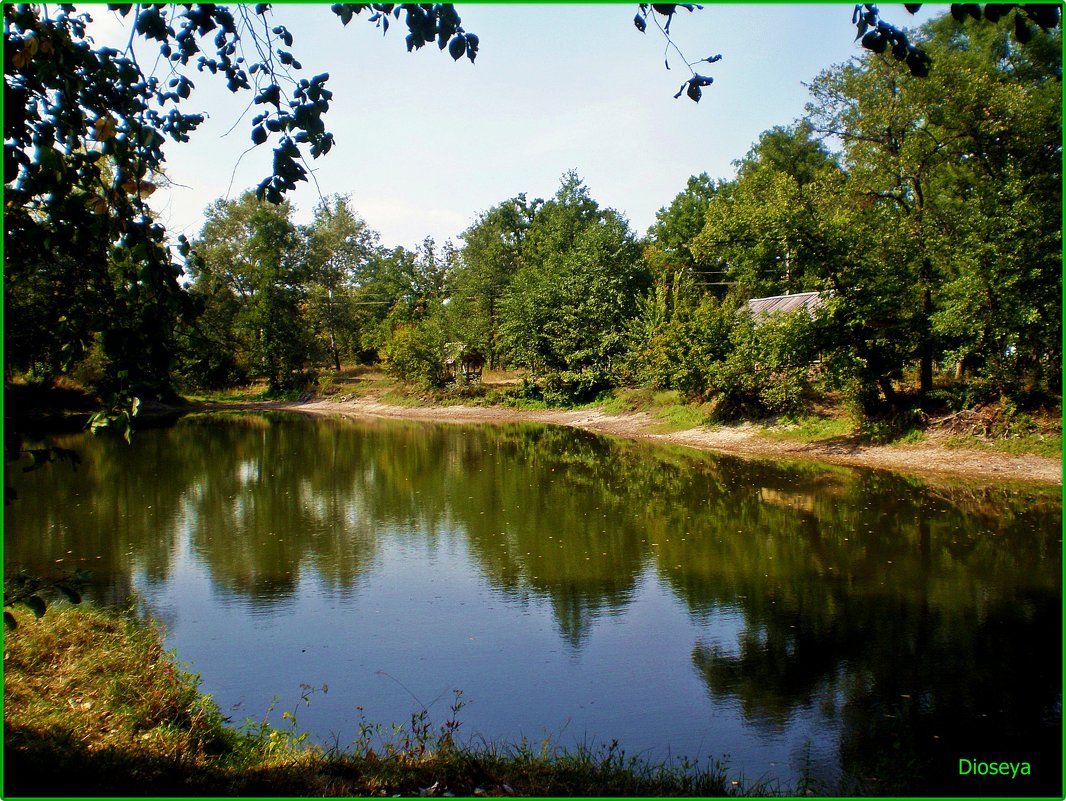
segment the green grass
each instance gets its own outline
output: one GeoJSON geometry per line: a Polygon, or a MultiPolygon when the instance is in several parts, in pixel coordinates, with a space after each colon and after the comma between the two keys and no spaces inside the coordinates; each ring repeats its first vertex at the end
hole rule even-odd
{"type": "Polygon", "coordinates": [[[1033,455],[1048,458],[1062,458],[1062,437],[1061,433],[1050,433],[1046,434],[1030,434],[999,439],[988,442],[971,437],[954,436],[945,440],[946,447],[974,450],[984,450],[1013,455],[1033,455]]]}
{"type": "MultiPolygon", "coordinates": [[[[601,408],[605,414],[645,413],[651,417],[650,432],[665,434],[713,425],[711,404],[688,403],[680,392],[640,388],[615,388],[586,403],[563,405],[548,403],[515,382],[501,386],[488,383],[428,390],[406,385],[366,368],[327,378],[318,394],[343,400],[373,393],[381,403],[402,407],[467,405],[480,406],[501,406],[522,410],[601,408]]],[[[1002,431],[993,432],[994,438],[956,436],[945,439],[909,413],[856,423],[839,408],[826,411],[781,417],[771,421],[753,421],[762,436],[770,440],[818,443],[843,439],[859,445],[914,445],[928,442],[999,453],[1061,458],[1062,448],[1061,428],[1017,414],[1002,431]]],[[[238,403],[280,399],[266,393],[262,385],[187,396],[191,402],[238,403]]],[[[280,398],[295,399],[302,393],[295,391],[280,398]]]]}
{"type": "Polygon", "coordinates": [[[541,399],[529,398],[518,396],[514,396],[504,400],[504,405],[517,409],[526,410],[545,410],[550,408],[549,404],[541,399]]]}
{"type": "Polygon", "coordinates": [[[404,724],[387,727],[359,720],[360,735],[349,750],[310,747],[297,725],[299,710],[318,691],[305,686],[302,704],[284,714],[281,729],[254,720],[236,728],[227,725],[214,701],[198,691],[198,677],[185,672],[163,648],[157,627],[135,617],[55,604],[39,619],[24,611],[16,612],[20,625],[5,636],[4,726],[6,795],[59,796],[81,795],[354,796],[380,795],[677,796],[767,795],[770,788],[730,781],[725,765],[713,761],[652,763],[625,754],[616,743],[563,750],[549,742],[500,745],[462,736],[459,715],[463,705],[459,692],[446,721],[436,724],[423,709],[404,724]]]}
{"type": "Polygon", "coordinates": [[[654,433],[668,433],[692,429],[707,424],[709,415],[706,409],[702,406],[686,404],[670,404],[651,409],[652,417],[657,421],[649,427],[654,433]]]}
{"type": "Polygon", "coordinates": [[[765,431],[764,436],[771,439],[795,441],[820,441],[848,437],[854,433],[854,426],[847,418],[813,414],[809,414],[790,418],[781,418],[776,426],[765,431]]]}
{"type": "Polygon", "coordinates": [[[650,415],[654,421],[649,429],[655,433],[669,433],[691,429],[709,423],[710,411],[708,404],[698,404],[686,402],[681,393],[673,390],[661,391],[645,388],[621,388],[613,391],[597,403],[605,413],[615,415],[644,412],[650,415]]]}
{"type": "Polygon", "coordinates": [[[271,393],[263,384],[217,390],[200,390],[182,395],[190,403],[198,404],[213,403],[242,403],[283,400],[296,400],[303,394],[305,390],[295,389],[271,393]]]}
{"type": "Polygon", "coordinates": [[[656,396],[669,395],[672,399],[675,395],[679,397],[679,393],[663,393],[647,388],[617,388],[605,398],[601,400],[601,406],[607,414],[617,414],[646,411],[654,406],[656,396]]]}
{"type": "Polygon", "coordinates": [[[382,394],[377,400],[383,404],[407,408],[412,408],[424,405],[427,403],[410,389],[406,387],[395,386],[382,394]]]}

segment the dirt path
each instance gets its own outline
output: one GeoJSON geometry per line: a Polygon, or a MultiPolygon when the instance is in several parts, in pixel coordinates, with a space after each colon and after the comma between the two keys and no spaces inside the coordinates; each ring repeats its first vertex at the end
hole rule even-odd
{"type": "MultiPolygon", "coordinates": [[[[926,476],[936,475],[969,478],[992,482],[1013,481],[1062,485],[1062,459],[1033,456],[1014,456],[995,452],[943,447],[933,440],[911,445],[880,446],[858,445],[846,442],[810,443],[780,440],[762,436],[758,427],[751,425],[704,427],[669,433],[654,433],[652,417],[644,413],[609,415],[598,409],[569,410],[526,410],[497,407],[456,406],[429,406],[409,407],[384,404],[372,398],[356,398],[340,401],[319,399],[303,403],[293,402],[249,403],[239,408],[288,410],[311,414],[390,418],[455,423],[535,422],[570,426],[598,433],[678,444],[705,450],[753,458],[794,459],[881,469],[926,476]]],[[[221,408],[238,409],[230,403],[221,408]]]]}

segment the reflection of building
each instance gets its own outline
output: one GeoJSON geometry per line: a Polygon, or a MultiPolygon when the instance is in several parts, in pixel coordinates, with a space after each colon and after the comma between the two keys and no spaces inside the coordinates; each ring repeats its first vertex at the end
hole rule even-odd
{"type": "Polygon", "coordinates": [[[785,492],[763,487],[760,490],[760,500],[766,503],[771,503],[794,509],[805,511],[813,513],[815,511],[816,497],[813,493],[805,493],[785,492]]]}

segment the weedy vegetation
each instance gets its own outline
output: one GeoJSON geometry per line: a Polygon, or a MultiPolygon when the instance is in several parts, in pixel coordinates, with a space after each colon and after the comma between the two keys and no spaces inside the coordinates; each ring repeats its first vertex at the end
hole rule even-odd
{"type": "Polygon", "coordinates": [[[359,718],[359,734],[350,746],[316,747],[298,727],[298,711],[329,688],[304,685],[296,707],[283,712],[279,728],[267,723],[273,706],[261,720],[231,726],[212,698],[199,692],[199,676],[183,669],[163,647],[160,628],[131,612],[121,614],[55,603],[39,619],[19,608],[21,618],[5,639],[5,795],[54,796],[192,795],[387,796],[709,796],[774,794],[768,786],[728,779],[727,766],[717,761],[654,764],[626,754],[615,741],[601,747],[558,748],[549,741],[503,745],[460,736],[463,695],[457,690],[446,720],[435,724],[426,708],[413,713],[409,721],[389,727],[359,718]]]}

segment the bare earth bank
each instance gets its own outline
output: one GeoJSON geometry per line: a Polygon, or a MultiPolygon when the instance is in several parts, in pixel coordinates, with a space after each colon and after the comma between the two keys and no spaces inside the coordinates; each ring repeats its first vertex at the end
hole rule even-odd
{"type": "Polygon", "coordinates": [[[1062,485],[1062,459],[1027,455],[1018,456],[988,451],[948,448],[933,441],[893,446],[858,445],[848,442],[811,443],[777,440],[760,436],[756,427],[751,425],[704,427],[669,433],[656,433],[652,430],[652,418],[644,413],[612,415],[595,408],[576,410],[527,410],[498,407],[455,406],[393,406],[368,398],[355,398],[342,401],[328,400],[211,405],[204,409],[274,409],[312,414],[388,418],[456,423],[536,422],[569,426],[610,435],[684,445],[704,450],[754,458],[794,459],[889,470],[926,476],[950,476],[994,482],[1028,482],[1062,485]]]}

